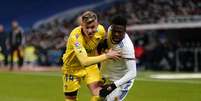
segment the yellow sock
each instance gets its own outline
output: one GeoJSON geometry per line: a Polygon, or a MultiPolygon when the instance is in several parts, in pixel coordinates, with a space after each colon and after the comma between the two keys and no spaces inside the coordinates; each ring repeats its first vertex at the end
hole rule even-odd
{"type": "Polygon", "coordinates": [[[104,101],[98,96],[92,96],[91,101],[104,101]]]}

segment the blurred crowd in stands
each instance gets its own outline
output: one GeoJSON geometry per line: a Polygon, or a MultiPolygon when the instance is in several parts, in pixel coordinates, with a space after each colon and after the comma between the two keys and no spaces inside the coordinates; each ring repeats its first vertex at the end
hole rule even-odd
{"type": "MultiPolygon", "coordinates": [[[[101,15],[103,15],[103,18],[104,20],[113,15],[117,13],[122,13],[127,15],[128,19],[128,25],[139,24],[146,24],[159,23],[178,22],[187,21],[186,19],[190,16],[192,17],[188,19],[191,21],[197,18],[191,16],[198,16],[201,14],[201,0],[127,0],[126,2],[122,3],[117,3],[115,4],[111,7],[101,11],[101,15]],[[180,18],[184,17],[183,18],[183,19],[180,18]]],[[[200,18],[199,16],[198,18],[196,19],[200,18]]]]}
{"type": "MultiPolygon", "coordinates": [[[[18,63],[19,67],[23,64],[40,65],[48,66],[51,65],[62,65],[61,57],[65,49],[68,36],[73,27],[77,26],[79,22],[77,19],[78,18],[77,14],[73,19],[66,19],[62,21],[56,19],[52,22],[43,24],[37,29],[31,29],[25,32],[23,32],[21,27],[18,25],[17,21],[12,22],[12,26],[16,22],[18,27],[16,32],[14,31],[14,27],[11,32],[3,32],[3,25],[0,25],[0,31],[1,51],[0,60],[2,65],[6,65],[10,63],[14,65],[18,63]],[[16,45],[12,46],[11,41],[5,41],[8,40],[16,40],[16,45]],[[21,34],[14,37],[12,33],[19,33],[21,34]],[[17,41],[19,38],[19,42],[17,41]]],[[[150,24],[165,23],[193,22],[201,19],[201,16],[199,16],[201,13],[201,0],[127,0],[123,0],[110,5],[103,8],[93,8],[98,13],[100,21],[106,28],[109,26],[109,20],[111,16],[120,13],[126,15],[128,19],[128,25],[150,24]]],[[[180,42],[176,40],[172,41],[168,36],[163,30],[147,31],[136,31],[128,32],[130,37],[135,45],[136,57],[138,60],[138,65],[145,68],[142,69],[150,69],[161,70],[165,69],[170,70],[175,70],[176,64],[176,50],[182,46],[180,42]]]]}

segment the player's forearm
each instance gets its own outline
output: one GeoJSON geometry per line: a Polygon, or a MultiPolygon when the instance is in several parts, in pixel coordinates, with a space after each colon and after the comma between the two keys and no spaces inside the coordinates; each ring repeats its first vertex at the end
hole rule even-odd
{"type": "Polygon", "coordinates": [[[127,60],[126,63],[128,70],[128,72],[120,79],[114,82],[117,87],[128,82],[130,80],[135,79],[136,75],[137,75],[136,66],[136,61],[134,60],[127,60]]]}
{"type": "Polygon", "coordinates": [[[87,56],[83,57],[82,56],[78,57],[79,60],[82,66],[87,66],[101,62],[107,59],[107,58],[106,54],[102,54],[102,55],[90,57],[87,56]]]}

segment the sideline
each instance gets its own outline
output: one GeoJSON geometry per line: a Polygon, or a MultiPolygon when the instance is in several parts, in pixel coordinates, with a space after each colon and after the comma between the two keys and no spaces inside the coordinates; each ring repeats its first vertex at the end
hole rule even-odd
{"type": "Polygon", "coordinates": [[[153,75],[149,76],[152,78],[159,79],[201,79],[201,73],[188,73],[190,74],[186,73],[181,73],[183,74],[161,74],[153,75]]]}

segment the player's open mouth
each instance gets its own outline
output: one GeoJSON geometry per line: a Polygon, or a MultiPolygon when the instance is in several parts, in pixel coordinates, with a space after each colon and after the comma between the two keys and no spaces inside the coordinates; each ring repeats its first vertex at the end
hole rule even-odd
{"type": "Polygon", "coordinates": [[[115,42],[120,42],[122,40],[119,38],[113,38],[111,39],[115,42]]]}

